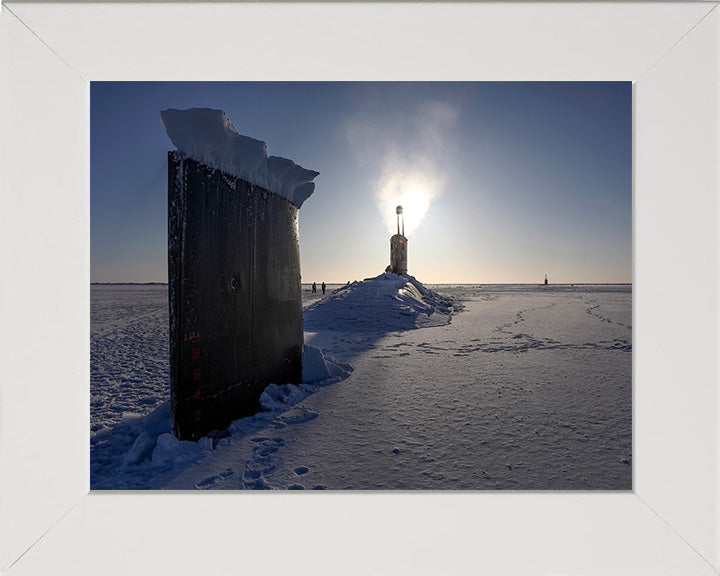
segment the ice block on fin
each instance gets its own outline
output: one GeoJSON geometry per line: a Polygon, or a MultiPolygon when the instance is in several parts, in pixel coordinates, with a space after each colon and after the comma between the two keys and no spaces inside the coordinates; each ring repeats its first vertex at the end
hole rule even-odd
{"type": "Polygon", "coordinates": [[[311,196],[314,191],[315,185],[313,182],[306,182],[295,189],[293,202],[297,207],[301,207],[304,201],[311,196]]]}
{"type": "MultiPolygon", "coordinates": [[[[307,187],[298,195],[298,190],[305,184],[314,179],[320,173],[301,167],[290,160],[282,157],[271,156],[268,161],[269,173],[268,183],[269,189],[288,199],[297,206],[300,207],[309,194],[301,199],[302,193],[307,193],[307,187]]],[[[314,190],[314,185],[310,193],[314,190]]]]}
{"type": "Polygon", "coordinates": [[[298,207],[314,192],[314,186],[306,186],[320,173],[306,169],[285,158],[272,156],[268,159],[266,142],[238,134],[236,130],[224,111],[207,108],[192,108],[187,110],[168,109],[161,112],[161,117],[169,137],[180,153],[206,165],[216,168],[270,191],[288,200],[298,207]]]}

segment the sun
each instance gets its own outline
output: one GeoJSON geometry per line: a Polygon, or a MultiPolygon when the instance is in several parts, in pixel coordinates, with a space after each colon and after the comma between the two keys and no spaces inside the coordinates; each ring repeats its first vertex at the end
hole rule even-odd
{"type": "Polygon", "coordinates": [[[427,212],[430,205],[430,198],[428,194],[419,188],[415,188],[402,194],[397,200],[397,205],[401,205],[403,209],[405,235],[407,236],[417,229],[422,219],[427,212]]]}
{"type": "Polygon", "coordinates": [[[399,174],[394,177],[387,179],[377,195],[378,207],[387,223],[388,231],[393,234],[397,232],[396,206],[403,206],[405,236],[409,236],[413,231],[417,229],[428,210],[432,199],[431,187],[422,182],[422,178],[418,175],[411,175],[399,174]]]}

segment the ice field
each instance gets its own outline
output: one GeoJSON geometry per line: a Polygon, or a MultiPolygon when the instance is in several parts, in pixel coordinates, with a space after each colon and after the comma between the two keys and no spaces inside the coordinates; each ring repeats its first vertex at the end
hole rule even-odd
{"type": "Polygon", "coordinates": [[[331,285],[326,297],[303,288],[306,348],[316,356],[305,384],[271,386],[262,397],[263,412],[233,423],[228,438],[179,443],[170,433],[167,303],[167,286],[93,286],[91,292],[91,488],[95,489],[219,489],[444,490],[449,489],[598,490],[631,490],[632,314],[630,285],[537,286],[533,285],[434,286],[397,288],[397,278],[380,278],[341,287],[331,285]]]}

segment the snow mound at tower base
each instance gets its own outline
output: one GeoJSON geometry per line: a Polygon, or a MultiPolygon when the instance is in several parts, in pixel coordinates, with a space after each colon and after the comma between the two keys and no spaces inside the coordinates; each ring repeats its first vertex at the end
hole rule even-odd
{"type": "Polygon", "coordinates": [[[386,272],[378,276],[349,284],[333,292],[330,296],[307,307],[304,312],[304,330],[309,331],[329,330],[350,331],[400,331],[449,324],[453,314],[461,310],[462,306],[457,299],[439,294],[427,288],[411,275],[397,275],[391,272],[386,272]]]}

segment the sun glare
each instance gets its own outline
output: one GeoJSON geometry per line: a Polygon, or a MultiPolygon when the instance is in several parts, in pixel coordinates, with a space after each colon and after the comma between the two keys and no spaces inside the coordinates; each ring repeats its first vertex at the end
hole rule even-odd
{"type": "Polygon", "coordinates": [[[432,196],[429,186],[423,184],[419,178],[397,178],[389,181],[383,186],[378,194],[378,207],[386,221],[389,233],[397,233],[397,225],[396,206],[401,205],[403,209],[405,236],[409,236],[418,227],[429,208],[432,196]]]}
{"type": "Polygon", "coordinates": [[[419,225],[421,220],[425,216],[430,204],[429,196],[423,191],[416,188],[405,193],[397,199],[397,205],[403,206],[405,222],[405,234],[406,236],[413,232],[419,225]]]}

